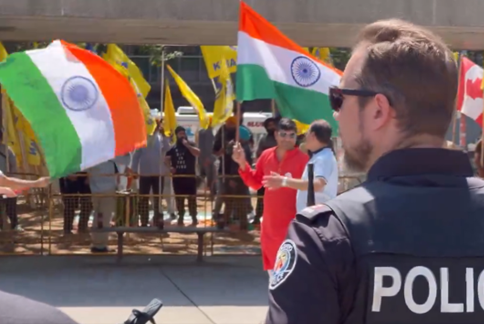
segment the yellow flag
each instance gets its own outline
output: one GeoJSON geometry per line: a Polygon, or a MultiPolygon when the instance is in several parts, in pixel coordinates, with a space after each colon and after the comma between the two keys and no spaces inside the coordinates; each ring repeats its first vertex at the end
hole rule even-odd
{"type": "MultiPolygon", "coordinates": [[[[12,101],[7,96],[7,99],[3,101],[6,105],[4,110],[6,113],[6,122],[7,132],[5,137],[8,143],[6,143],[12,150],[16,157],[18,167],[21,166],[23,162],[23,158],[22,149],[19,136],[16,130],[15,125],[12,107],[12,101]]],[[[4,91],[2,95],[7,95],[4,91]]]]}
{"type": "Polygon", "coordinates": [[[28,164],[33,166],[37,166],[41,165],[41,155],[39,151],[38,141],[35,134],[28,121],[24,117],[18,109],[14,106],[12,101],[12,112],[15,130],[16,128],[20,133],[20,139],[23,143],[23,151],[25,152],[26,158],[28,164]]]}
{"type": "Polygon", "coordinates": [[[458,62],[459,60],[459,52],[455,52],[453,53],[455,61],[458,62]]]}
{"type": "Polygon", "coordinates": [[[181,77],[168,65],[165,65],[177,84],[179,88],[181,93],[196,111],[198,115],[201,128],[206,129],[208,128],[209,120],[203,104],[199,98],[189,87],[181,77]]]}
{"type": "Polygon", "coordinates": [[[3,44],[3,43],[0,42],[0,62],[5,60],[7,58],[8,54],[3,44]]]}
{"type": "Polygon", "coordinates": [[[222,66],[221,62],[224,57],[228,68],[230,73],[236,72],[237,66],[237,51],[235,46],[200,46],[207,70],[209,78],[213,79],[221,75],[221,70],[222,66]]]}
{"type": "Polygon", "coordinates": [[[172,98],[169,84],[168,80],[165,80],[164,108],[163,109],[164,113],[163,120],[163,125],[165,136],[175,136],[175,130],[177,125],[175,109],[172,98]]]}
{"type": "Polygon", "coordinates": [[[145,126],[148,134],[152,135],[156,128],[156,122],[151,114],[149,106],[145,99],[150,90],[150,86],[147,81],[143,77],[141,72],[138,68],[124,53],[120,48],[113,44],[108,44],[108,51],[102,56],[106,61],[129,80],[132,87],[137,94],[139,103],[142,109],[145,120],[145,126]]]}
{"type": "Polygon", "coordinates": [[[311,125],[304,124],[294,119],[293,121],[294,121],[297,127],[297,135],[301,135],[306,133],[310,126],[311,125]]]}
{"type": "Polygon", "coordinates": [[[311,54],[316,57],[320,59],[322,61],[330,65],[333,65],[332,59],[331,58],[330,51],[328,47],[314,47],[311,54]]]}
{"type": "Polygon", "coordinates": [[[107,61],[112,65],[120,65],[127,69],[129,77],[133,79],[143,97],[146,98],[146,97],[151,89],[151,87],[147,81],[143,77],[142,73],[134,62],[132,62],[129,58],[117,45],[113,44],[109,44],[107,47],[107,52],[103,54],[103,58],[107,61]]]}
{"type": "MultiPolygon", "coordinates": [[[[15,106],[13,101],[4,93],[7,97],[6,101],[7,107],[6,106],[7,118],[7,133],[9,145],[15,153],[18,165],[22,165],[24,158],[31,166],[36,166],[41,165],[41,156],[39,150],[38,141],[29,123],[15,106]]],[[[5,60],[8,54],[2,43],[0,41],[0,61],[5,60]]]]}
{"type": "Polygon", "coordinates": [[[217,78],[219,90],[216,95],[216,100],[214,106],[212,121],[212,127],[222,124],[233,114],[233,103],[235,99],[231,77],[227,66],[224,59],[222,60],[221,67],[221,75],[217,78]]]}

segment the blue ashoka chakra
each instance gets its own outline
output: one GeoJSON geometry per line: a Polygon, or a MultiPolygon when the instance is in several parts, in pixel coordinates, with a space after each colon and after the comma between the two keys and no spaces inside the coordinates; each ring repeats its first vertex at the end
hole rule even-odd
{"type": "Polygon", "coordinates": [[[313,85],[319,80],[321,76],[321,72],[317,65],[311,60],[304,56],[299,56],[294,59],[291,64],[291,73],[294,80],[299,86],[304,87],[308,87],[313,85]]]}
{"type": "Polygon", "coordinates": [[[61,99],[64,106],[69,109],[75,111],[83,111],[89,109],[95,105],[99,97],[99,92],[96,85],[92,81],[87,78],[80,76],[75,76],[68,79],[63,85],[61,91],[61,99]]]}

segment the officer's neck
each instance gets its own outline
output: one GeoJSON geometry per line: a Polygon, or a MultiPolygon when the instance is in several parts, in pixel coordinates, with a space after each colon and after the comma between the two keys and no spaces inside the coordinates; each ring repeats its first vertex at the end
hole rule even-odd
{"type": "Polygon", "coordinates": [[[375,162],[381,157],[392,151],[401,149],[418,148],[442,148],[445,141],[443,138],[427,134],[420,134],[409,137],[401,138],[397,139],[399,140],[385,142],[380,145],[375,145],[372,152],[367,165],[367,172],[375,162]]]}

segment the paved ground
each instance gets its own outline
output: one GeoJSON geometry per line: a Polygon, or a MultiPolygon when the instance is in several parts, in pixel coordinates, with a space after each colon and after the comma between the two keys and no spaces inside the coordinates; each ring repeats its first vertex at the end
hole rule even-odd
{"type": "Polygon", "coordinates": [[[176,256],[136,257],[126,257],[121,265],[117,265],[112,257],[98,256],[87,256],[59,257],[0,257],[0,290],[19,294],[54,305],[82,324],[119,324],[125,321],[133,308],[142,308],[154,297],[161,299],[165,305],[156,317],[157,323],[176,324],[257,324],[264,320],[267,307],[267,274],[262,271],[260,257],[241,256],[235,257],[209,257],[203,264],[196,264],[193,257],[176,256]]]}

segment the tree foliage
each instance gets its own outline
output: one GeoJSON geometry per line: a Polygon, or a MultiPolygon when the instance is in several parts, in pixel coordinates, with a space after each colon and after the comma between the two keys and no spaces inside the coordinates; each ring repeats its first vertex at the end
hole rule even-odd
{"type": "MultiPolygon", "coordinates": [[[[139,55],[146,55],[150,57],[150,64],[157,66],[161,66],[161,62],[165,62],[181,56],[184,54],[180,51],[172,50],[168,46],[156,45],[142,45],[140,46],[134,46],[132,54],[139,55]]],[[[4,45],[9,53],[24,51],[36,48],[43,48],[49,45],[50,42],[4,42],[4,45]]],[[[107,49],[107,44],[95,43],[97,44],[90,44],[95,52],[99,54],[105,53],[107,49]]],[[[85,48],[89,43],[77,43],[78,46],[85,48]]]]}

